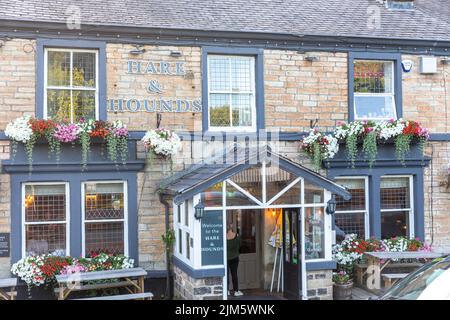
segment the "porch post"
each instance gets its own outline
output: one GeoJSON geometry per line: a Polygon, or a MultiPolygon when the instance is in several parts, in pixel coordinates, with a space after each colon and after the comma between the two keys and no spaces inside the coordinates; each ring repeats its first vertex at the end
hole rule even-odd
{"type": "Polygon", "coordinates": [[[303,207],[298,211],[300,211],[301,239],[301,271],[300,275],[302,280],[302,300],[308,300],[307,295],[307,276],[306,263],[305,256],[306,258],[305,249],[305,222],[304,209],[303,207]]]}
{"type": "Polygon", "coordinates": [[[223,300],[227,300],[228,294],[227,295],[228,289],[228,276],[227,255],[227,244],[226,240],[227,228],[227,224],[226,203],[226,181],[223,181],[222,186],[222,196],[223,214],[223,218],[222,216],[223,222],[223,263],[224,267],[223,288],[223,300]]]}

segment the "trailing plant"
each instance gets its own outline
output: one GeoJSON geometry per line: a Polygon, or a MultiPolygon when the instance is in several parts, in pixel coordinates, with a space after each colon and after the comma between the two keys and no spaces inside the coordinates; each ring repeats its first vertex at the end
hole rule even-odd
{"type": "MultiPolygon", "coordinates": [[[[382,121],[377,123],[373,121],[356,121],[349,123],[345,123],[339,122],[332,135],[329,135],[330,139],[334,139],[339,143],[345,143],[347,151],[347,159],[353,168],[358,154],[358,143],[362,141],[362,152],[369,164],[371,168],[376,160],[378,152],[378,144],[393,140],[395,144],[396,153],[396,157],[404,166],[406,156],[410,149],[411,143],[417,139],[422,155],[424,151],[424,146],[429,137],[429,133],[427,129],[422,127],[417,122],[400,119],[396,121],[392,119],[388,121],[382,121]]],[[[307,137],[303,139],[303,149],[312,157],[316,170],[324,158],[325,159],[333,158],[340,148],[338,143],[331,154],[328,149],[324,148],[320,138],[326,136],[315,128],[307,137]],[[317,142],[321,147],[314,146],[317,142]]]]}
{"type": "Polygon", "coordinates": [[[305,137],[302,141],[302,149],[306,151],[310,156],[313,162],[313,165],[316,170],[320,169],[323,161],[327,159],[333,158],[338,151],[338,147],[339,148],[337,139],[330,135],[325,135],[319,132],[317,128],[313,128],[315,129],[311,129],[309,135],[305,137]]]}
{"type": "MultiPolygon", "coordinates": [[[[156,129],[147,131],[143,138],[141,140],[144,144],[146,151],[153,154],[161,156],[165,158],[169,158],[170,160],[171,172],[173,169],[173,157],[181,148],[181,141],[178,135],[170,130],[161,128],[156,129]]],[[[150,160],[154,159],[151,156],[150,160]]]]}
{"type": "Polygon", "coordinates": [[[38,139],[45,139],[48,144],[48,149],[49,159],[53,153],[59,163],[62,144],[72,144],[73,149],[78,142],[81,146],[81,162],[84,171],[87,165],[92,139],[93,138],[100,139],[106,142],[109,159],[115,162],[119,157],[123,164],[126,162],[128,154],[128,131],[121,121],[115,121],[111,123],[103,121],[87,120],[81,119],[78,123],[58,122],[51,120],[44,120],[32,118],[29,116],[23,116],[9,123],[6,128],[5,133],[11,140],[11,156],[13,162],[16,155],[19,143],[23,143],[30,169],[32,169],[33,155],[33,149],[38,139]]]}
{"type": "Polygon", "coordinates": [[[363,151],[368,161],[369,167],[372,168],[373,164],[375,161],[377,157],[378,150],[377,143],[377,135],[376,131],[372,131],[368,133],[364,139],[363,144],[363,151]]]}

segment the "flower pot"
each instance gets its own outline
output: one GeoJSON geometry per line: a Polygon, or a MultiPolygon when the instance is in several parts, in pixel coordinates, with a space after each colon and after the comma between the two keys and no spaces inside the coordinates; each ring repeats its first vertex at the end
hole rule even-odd
{"type": "Polygon", "coordinates": [[[340,284],[334,283],[333,286],[333,299],[336,300],[351,300],[352,296],[353,281],[348,282],[350,283],[344,284],[340,284]]]}

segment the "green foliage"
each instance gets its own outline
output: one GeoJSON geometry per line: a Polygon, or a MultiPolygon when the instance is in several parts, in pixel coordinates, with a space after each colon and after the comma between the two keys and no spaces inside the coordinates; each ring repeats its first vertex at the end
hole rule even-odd
{"type": "Polygon", "coordinates": [[[166,251],[170,252],[173,248],[173,246],[175,243],[175,231],[172,229],[168,230],[167,229],[166,233],[161,236],[166,248],[166,251]]]}
{"type": "Polygon", "coordinates": [[[358,136],[356,135],[348,135],[346,139],[347,157],[350,163],[352,168],[354,168],[355,160],[357,156],[358,149],[357,144],[358,140],[358,136]]]}
{"type": "Polygon", "coordinates": [[[31,175],[32,170],[33,156],[33,150],[37,139],[36,135],[32,134],[30,138],[25,144],[25,149],[27,156],[29,167],[29,172],[31,175]]]}
{"type": "Polygon", "coordinates": [[[314,167],[317,171],[320,170],[322,163],[323,159],[323,155],[320,144],[318,142],[314,142],[313,145],[313,154],[312,159],[314,167]]]}
{"type": "Polygon", "coordinates": [[[410,150],[410,146],[412,138],[411,135],[406,134],[402,134],[395,137],[395,142],[396,156],[398,160],[403,164],[401,165],[405,165],[405,162],[406,156],[410,150]]]}
{"type": "Polygon", "coordinates": [[[377,155],[378,151],[377,146],[377,134],[375,131],[368,133],[364,139],[363,144],[363,151],[368,161],[369,167],[372,168],[374,162],[375,162],[377,155]]]}
{"type": "Polygon", "coordinates": [[[82,132],[80,136],[80,140],[82,155],[82,167],[83,171],[85,169],[87,165],[89,152],[90,150],[90,137],[89,133],[85,132],[82,132]]]}

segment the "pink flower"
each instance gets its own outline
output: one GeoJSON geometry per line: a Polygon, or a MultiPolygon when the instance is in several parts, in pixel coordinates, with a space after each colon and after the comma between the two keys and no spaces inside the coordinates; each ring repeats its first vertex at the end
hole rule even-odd
{"type": "Polygon", "coordinates": [[[67,143],[75,141],[78,137],[79,128],[77,125],[73,124],[67,124],[69,125],[63,124],[57,124],[56,127],[55,131],[53,135],[58,141],[62,142],[67,143]]]}
{"type": "Polygon", "coordinates": [[[114,135],[120,137],[127,137],[128,135],[128,131],[127,129],[123,127],[118,127],[120,128],[115,128],[113,131],[114,135]]]}

